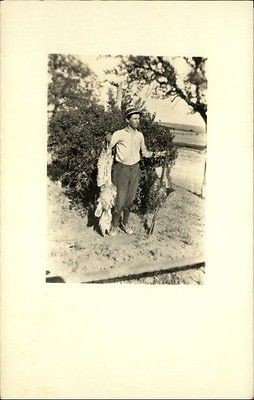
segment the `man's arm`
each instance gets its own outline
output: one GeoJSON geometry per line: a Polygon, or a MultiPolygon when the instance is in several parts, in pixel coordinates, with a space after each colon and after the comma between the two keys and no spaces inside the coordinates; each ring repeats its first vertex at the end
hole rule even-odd
{"type": "Polygon", "coordinates": [[[142,137],[141,138],[141,152],[144,157],[149,158],[153,156],[154,154],[154,152],[151,152],[147,150],[145,143],[143,134],[141,132],[142,137]]]}
{"type": "Polygon", "coordinates": [[[107,133],[105,138],[107,143],[108,143],[110,148],[112,148],[116,145],[119,140],[119,138],[118,131],[117,131],[112,134],[111,133],[107,133]]]}
{"type": "Polygon", "coordinates": [[[143,156],[147,158],[153,157],[157,157],[164,156],[166,153],[166,151],[154,152],[148,151],[146,147],[143,134],[142,133],[141,146],[141,151],[143,156]]]}

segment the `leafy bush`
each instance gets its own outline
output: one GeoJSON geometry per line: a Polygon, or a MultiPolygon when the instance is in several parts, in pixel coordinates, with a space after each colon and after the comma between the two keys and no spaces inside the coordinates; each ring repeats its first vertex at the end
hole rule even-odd
{"type": "MultiPolygon", "coordinates": [[[[97,101],[91,91],[91,80],[87,93],[84,81],[82,94],[71,86],[68,91],[65,88],[65,94],[75,97],[75,107],[66,106],[71,103],[70,98],[59,101],[60,96],[58,90],[57,110],[50,114],[48,128],[48,150],[51,155],[52,162],[48,167],[48,173],[52,179],[60,180],[75,203],[79,203],[87,209],[91,204],[95,204],[98,191],[96,183],[98,158],[103,146],[106,132],[113,132],[122,128],[126,125],[121,112],[113,104],[106,110],[97,101]]],[[[154,208],[156,196],[153,184],[156,180],[155,167],[161,164],[164,159],[141,159],[141,179],[135,202],[133,206],[133,211],[143,213],[154,208]]],[[[170,146],[172,140],[172,136],[167,128],[161,126],[154,121],[154,116],[145,110],[141,119],[140,129],[144,135],[146,144],[149,150],[158,151],[169,149],[169,160],[172,165],[176,157],[176,150],[170,146]]],[[[58,75],[64,60],[68,65],[68,72],[74,60],[69,61],[62,56],[60,65],[57,70],[58,75]]],[[[56,77],[49,84],[49,92],[55,93],[54,84],[56,77]]],[[[51,59],[51,74],[55,74],[51,59]]],[[[78,83],[72,78],[71,85],[78,83]]],[[[61,85],[62,81],[66,75],[61,74],[61,85]]],[[[49,94],[48,98],[52,100],[53,96],[49,94]]],[[[75,70],[80,64],[75,65],[75,70]]]]}
{"type": "MultiPolygon", "coordinates": [[[[133,205],[132,210],[143,214],[149,211],[153,211],[155,208],[158,200],[159,192],[158,178],[154,168],[164,165],[164,157],[160,157],[158,158],[143,158],[140,163],[141,173],[140,184],[138,189],[136,198],[133,205]]],[[[173,136],[168,129],[161,126],[155,121],[153,115],[146,111],[144,111],[141,119],[140,130],[144,135],[147,148],[153,151],[159,151],[168,150],[168,155],[167,160],[171,168],[174,164],[175,160],[177,156],[177,152],[176,148],[171,146],[173,136]]]]}
{"type": "Polygon", "coordinates": [[[103,107],[95,104],[90,107],[83,107],[78,110],[61,111],[50,119],[48,133],[48,148],[52,157],[52,163],[49,170],[57,172],[55,178],[61,181],[63,185],[68,187],[69,191],[74,198],[86,205],[94,200],[97,193],[96,177],[97,173],[97,161],[104,142],[106,127],[112,126],[116,129],[120,128],[119,120],[113,120],[113,115],[105,112],[103,107]]]}

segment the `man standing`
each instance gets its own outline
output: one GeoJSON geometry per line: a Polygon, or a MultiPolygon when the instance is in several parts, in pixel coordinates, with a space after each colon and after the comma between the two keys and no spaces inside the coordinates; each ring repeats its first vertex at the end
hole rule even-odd
{"type": "MultiPolygon", "coordinates": [[[[140,151],[144,157],[152,157],[155,153],[148,151],[145,145],[143,134],[137,130],[139,125],[141,112],[135,108],[128,108],[125,113],[125,119],[128,127],[117,131],[107,140],[110,140],[110,148],[116,147],[115,162],[113,170],[112,180],[117,189],[117,194],[115,202],[114,211],[111,230],[109,234],[114,237],[117,233],[116,229],[120,222],[123,229],[129,235],[133,234],[133,231],[128,224],[130,212],[130,207],[135,197],[139,182],[140,172],[139,164],[140,158],[140,151]]],[[[162,155],[163,152],[157,152],[156,156],[162,155]]]]}

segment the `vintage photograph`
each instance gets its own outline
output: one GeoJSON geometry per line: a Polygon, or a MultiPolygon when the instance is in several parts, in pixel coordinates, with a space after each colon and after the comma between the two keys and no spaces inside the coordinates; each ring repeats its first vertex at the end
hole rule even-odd
{"type": "Polygon", "coordinates": [[[47,225],[48,261],[45,278],[47,283],[111,283],[166,284],[173,285],[186,284],[201,285],[205,283],[205,215],[206,185],[207,119],[207,58],[199,56],[96,55],[48,54],[48,101],[47,178],[48,192],[47,225]]]}
{"type": "Polygon", "coordinates": [[[20,1],[1,2],[1,221],[1,344],[1,399],[243,399],[253,399],[253,202],[253,6],[251,1],[20,1]]]}

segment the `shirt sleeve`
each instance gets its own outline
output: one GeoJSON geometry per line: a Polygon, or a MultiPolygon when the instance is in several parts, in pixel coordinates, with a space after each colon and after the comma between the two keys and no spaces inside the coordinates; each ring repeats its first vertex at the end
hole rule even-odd
{"type": "Polygon", "coordinates": [[[152,157],[153,153],[153,152],[147,150],[145,143],[143,134],[141,132],[141,152],[144,157],[148,158],[152,157]]]}
{"type": "Polygon", "coordinates": [[[116,145],[120,138],[119,135],[119,131],[115,131],[117,132],[114,132],[111,138],[109,146],[111,149],[116,145]]]}

